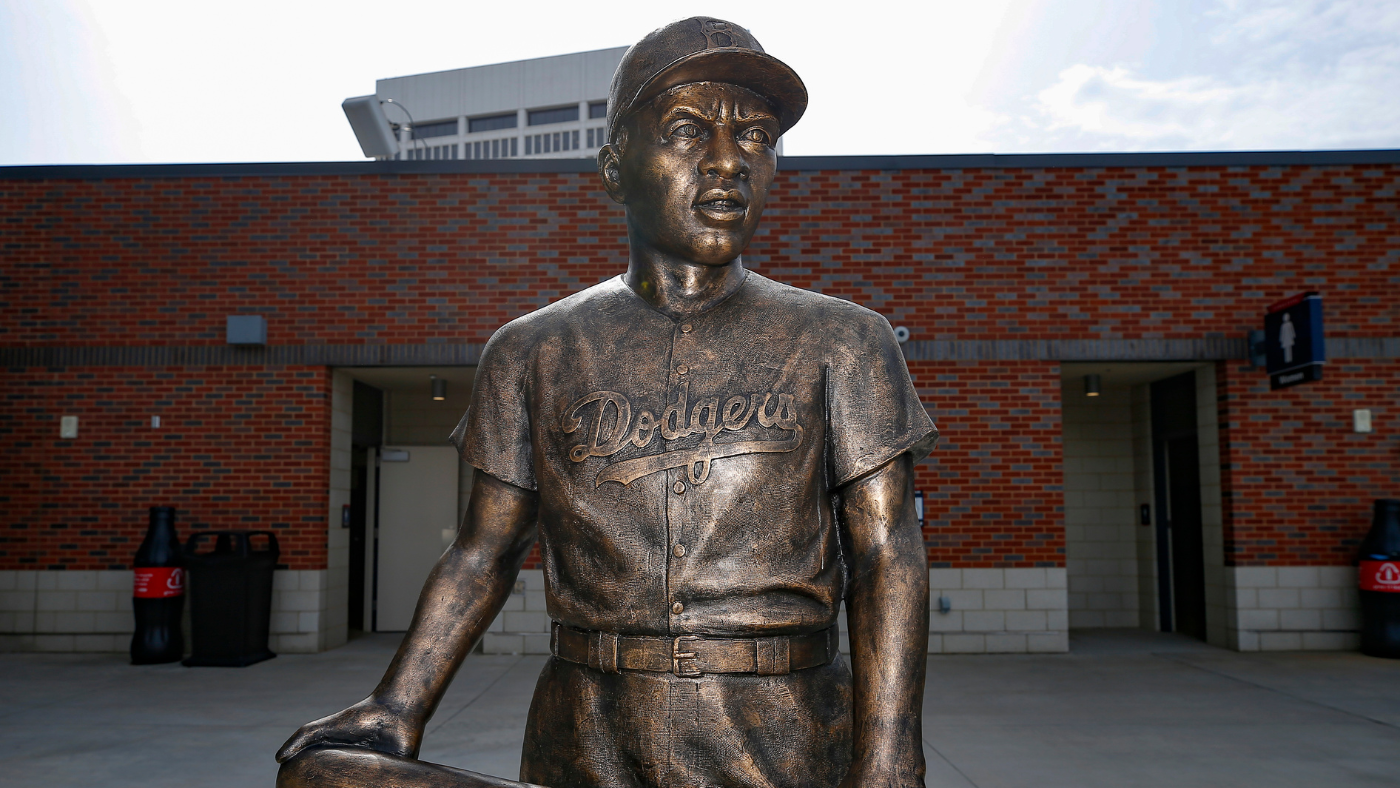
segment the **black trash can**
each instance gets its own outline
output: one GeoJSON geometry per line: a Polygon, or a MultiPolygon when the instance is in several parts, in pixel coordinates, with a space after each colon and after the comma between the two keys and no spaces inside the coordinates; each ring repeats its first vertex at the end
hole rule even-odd
{"type": "Polygon", "coordinates": [[[185,545],[185,565],[188,576],[191,623],[192,654],[182,662],[186,666],[246,666],[277,656],[268,648],[274,568],[280,555],[276,535],[267,531],[222,531],[197,533],[191,536],[185,545]],[[255,549],[253,542],[260,537],[266,540],[263,549],[255,549]]]}

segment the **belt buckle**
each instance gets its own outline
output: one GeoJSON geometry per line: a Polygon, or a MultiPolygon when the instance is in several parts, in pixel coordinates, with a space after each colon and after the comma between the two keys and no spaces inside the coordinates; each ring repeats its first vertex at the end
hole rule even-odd
{"type": "Polygon", "coordinates": [[[699,641],[702,637],[695,635],[683,635],[675,638],[672,645],[672,672],[675,676],[692,678],[702,676],[703,672],[698,666],[696,653],[691,651],[682,651],[682,643],[699,641]]]}

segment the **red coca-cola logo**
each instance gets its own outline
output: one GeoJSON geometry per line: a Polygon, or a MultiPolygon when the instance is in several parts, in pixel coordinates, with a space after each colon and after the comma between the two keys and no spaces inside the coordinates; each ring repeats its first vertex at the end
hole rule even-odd
{"type": "Polygon", "coordinates": [[[1359,581],[1360,590],[1400,593],[1400,561],[1383,561],[1367,560],[1360,562],[1359,581]]]}
{"type": "Polygon", "coordinates": [[[182,569],[174,567],[137,567],[134,573],[133,597],[138,598],[166,598],[180,596],[184,594],[184,577],[182,569]]]}

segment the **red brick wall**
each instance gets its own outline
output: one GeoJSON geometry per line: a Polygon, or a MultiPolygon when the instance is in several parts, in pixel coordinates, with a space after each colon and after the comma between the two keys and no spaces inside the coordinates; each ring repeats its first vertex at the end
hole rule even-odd
{"type": "Polygon", "coordinates": [[[7,263],[0,275],[0,307],[10,319],[0,322],[0,345],[89,344],[120,345],[222,345],[227,314],[254,313],[266,316],[271,344],[483,342],[504,322],[599,281],[626,266],[623,212],[603,194],[594,175],[353,176],[34,182],[0,182],[0,203],[7,263]]]}
{"type": "MultiPolygon", "coordinates": [[[[1142,338],[1236,335],[1258,325],[1261,306],[1298,290],[1324,290],[1330,336],[1396,335],[1400,322],[1391,294],[1400,289],[1400,165],[1223,168],[930,170],[883,172],[780,172],[763,226],[746,259],[755,269],[793,284],[856,300],[913,329],[913,339],[1142,338]]],[[[626,257],[622,210],[605,197],[592,174],[443,174],[387,176],[309,176],[71,181],[0,181],[6,266],[0,273],[0,344],[222,344],[224,315],[237,311],[265,314],[273,344],[484,342],[501,323],[622,270],[626,257]]]]}
{"type": "Polygon", "coordinates": [[[1065,566],[1061,445],[1060,377],[1058,364],[1045,362],[913,362],[909,365],[921,398],[941,431],[940,443],[927,462],[918,467],[915,487],[925,493],[925,540],[932,567],[1018,567],[1065,566]]]}
{"type": "Polygon", "coordinates": [[[1400,166],[1281,167],[967,170],[784,173],[751,258],[761,270],[793,284],[854,299],[913,329],[913,339],[1168,338],[1238,335],[1260,325],[1262,308],[1277,298],[1313,288],[1325,291],[1329,336],[1400,335],[1400,311],[1386,294],[1400,292],[1400,166]]]}
{"type": "MultiPolygon", "coordinates": [[[[1299,166],[1004,169],[780,172],[761,233],[745,257],[750,266],[779,280],[855,300],[912,329],[914,339],[1101,339],[1235,337],[1258,325],[1264,305],[1302,289],[1324,292],[1329,337],[1400,336],[1400,239],[1400,165],[1299,166]]],[[[0,347],[111,345],[222,345],[226,314],[267,315],[271,345],[481,343],[503,322],[623,270],[626,254],[622,211],[605,198],[592,174],[303,175],[84,180],[0,180],[0,347]]],[[[254,521],[284,524],[291,566],[324,568],[327,417],[266,411],[267,399],[224,400],[196,417],[215,437],[180,428],[185,440],[148,476],[132,474],[144,386],[178,404],[177,386],[257,392],[261,377],[313,376],[317,408],[326,408],[327,370],[233,368],[178,371],[162,382],[131,369],[23,370],[7,374],[0,440],[3,566],[123,566],[141,529],[140,514],[158,493],[185,510],[181,521],[220,527],[254,521]],[[56,439],[57,406],[39,384],[49,374],[68,377],[63,408],[85,407],[84,439],[64,447],[56,439]],[[77,449],[104,418],[119,438],[100,463],[77,449]],[[98,512],[119,501],[122,513],[78,524],[67,512],[98,512]]],[[[946,438],[918,481],[929,494],[929,558],[955,566],[1032,565],[1063,561],[1056,366],[1051,362],[912,363],[946,438]]],[[[1228,459],[1234,559],[1241,562],[1342,561],[1372,495],[1393,493],[1397,455],[1391,443],[1362,453],[1327,447],[1328,478],[1307,469],[1311,439],[1277,438],[1259,421],[1279,396],[1328,400],[1331,419],[1355,382],[1339,360],[1324,383],[1272,396],[1260,371],[1234,366],[1223,374],[1229,433],[1242,441],[1228,459]],[[1308,492],[1314,525],[1272,515],[1279,495],[1301,480],[1349,480],[1335,493],[1308,492]]],[[[1394,388],[1396,360],[1373,364],[1394,388]]],[[[1379,436],[1394,412],[1393,398],[1376,416],[1379,436]]],[[[309,406],[296,391],[275,402],[309,406]]]]}
{"type": "Polygon", "coordinates": [[[59,569],[92,570],[127,569],[145,531],[147,506],[166,505],[177,507],[177,530],[183,540],[197,529],[272,529],[278,533],[283,564],[296,570],[326,567],[326,524],[330,429],[329,376],[325,368],[108,368],[9,369],[0,380],[0,512],[0,569],[59,569]],[[79,416],[78,438],[59,439],[59,415],[79,416]],[[161,427],[152,429],[150,416],[161,415],[161,427]]]}
{"type": "Polygon", "coordinates": [[[1267,379],[1258,369],[1236,363],[1217,364],[1222,452],[1222,479],[1227,563],[1231,565],[1349,565],[1355,561],[1358,544],[1369,528],[1373,499],[1400,496],[1400,360],[1379,361],[1335,360],[1327,364],[1322,381],[1271,392],[1267,379]],[[1371,409],[1375,431],[1365,435],[1353,432],[1352,411],[1359,408],[1371,409]]]}

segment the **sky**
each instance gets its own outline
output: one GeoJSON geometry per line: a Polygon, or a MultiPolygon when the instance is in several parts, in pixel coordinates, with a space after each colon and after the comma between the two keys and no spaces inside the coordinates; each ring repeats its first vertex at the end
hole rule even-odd
{"type": "Polygon", "coordinates": [[[0,164],[233,162],[364,160],[339,104],[345,98],[374,92],[375,79],[626,45],[681,14],[706,13],[747,26],[771,53],[793,66],[807,84],[811,99],[807,115],[784,139],[785,155],[809,155],[1400,148],[1400,2],[1393,0],[960,0],[770,3],[713,2],[679,11],[636,0],[499,2],[246,0],[234,3],[157,0],[0,0],[0,87],[11,121],[0,125],[0,164]]]}

